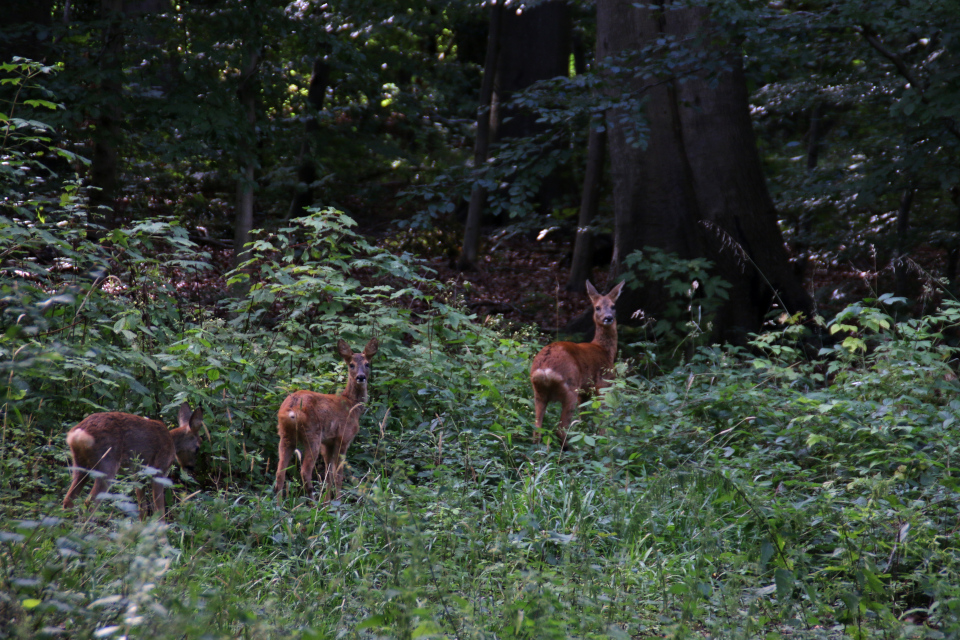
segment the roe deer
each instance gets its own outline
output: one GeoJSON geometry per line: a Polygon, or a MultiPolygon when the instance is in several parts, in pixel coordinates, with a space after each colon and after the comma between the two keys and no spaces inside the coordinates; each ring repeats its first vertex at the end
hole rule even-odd
{"type": "Polygon", "coordinates": [[[534,442],[540,442],[542,435],[542,423],[548,403],[556,401],[561,403],[561,414],[556,433],[562,447],[566,447],[566,432],[580,404],[593,392],[610,385],[606,378],[615,361],[617,346],[617,331],[615,304],[623,286],[623,282],[619,283],[605,296],[601,296],[588,280],[585,287],[594,307],[593,318],[596,330],[593,339],[590,343],[556,342],[550,343],[537,354],[532,363],[530,377],[534,392],[535,412],[534,442]]]}
{"type": "MultiPolygon", "coordinates": [[[[88,502],[96,501],[101,493],[105,492],[121,467],[126,467],[137,458],[142,466],[150,466],[158,471],[152,482],[152,511],[165,519],[165,486],[156,480],[165,477],[174,460],[188,471],[193,469],[200,442],[199,436],[203,412],[201,407],[192,412],[188,404],[183,402],[179,410],[177,428],[170,430],[160,421],[120,412],[93,413],[69,430],[66,438],[72,457],[72,483],[63,502],[64,508],[70,508],[90,476],[90,471],[98,472],[88,502]]],[[[143,490],[137,487],[136,492],[142,520],[146,516],[147,506],[143,490]]]]}
{"type": "Polygon", "coordinates": [[[305,444],[301,468],[301,478],[308,497],[313,498],[312,478],[318,455],[322,455],[325,465],[324,480],[326,501],[331,490],[335,498],[339,497],[343,479],[343,467],[347,450],[359,429],[359,421],[368,399],[367,381],[371,371],[370,362],[378,350],[378,339],[372,338],[361,353],[354,353],[343,339],[339,340],[336,352],[346,362],[348,369],[347,387],[340,394],[323,394],[306,390],[296,391],[285,398],[278,412],[279,458],[274,489],[278,496],[283,496],[287,468],[297,443],[305,444]]]}

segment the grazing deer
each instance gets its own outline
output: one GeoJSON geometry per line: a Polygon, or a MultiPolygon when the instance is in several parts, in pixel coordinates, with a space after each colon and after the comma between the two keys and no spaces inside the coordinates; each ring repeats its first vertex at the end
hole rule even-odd
{"type": "MultiPolygon", "coordinates": [[[[96,501],[101,493],[105,492],[121,467],[127,467],[136,458],[142,466],[153,467],[158,472],[152,482],[152,509],[162,520],[165,516],[165,486],[157,479],[164,478],[175,459],[182,468],[193,470],[200,442],[199,437],[203,413],[202,407],[192,412],[188,404],[183,402],[178,413],[178,427],[170,430],[160,421],[120,412],[93,413],[69,430],[66,438],[72,457],[72,483],[63,502],[64,508],[70,508],[90,476],[90,471],[98,472],[88,502],[96,501]]],[[[141,520],[148,514],[143,490],[136,488],[141,520]]]]}
{"type": "Polygon", "coordinates": [[[566,447],[566,432],[580,404],[594,392],[609,385],[608,379],[615,360],[617,348],[617,331],[615,304],[623,286],[623,282],[619,283],[605,296],[601,296],[588,280],[586,288],[594,308],[595,335],[590,343],[576,343],[563,341],[550,343],[537,354],[532,363],[530,377],[534,392],[535,412],[534,442],[540,442],[542,435],[542,424],[548,402],[561,402],[561,414],[556,433],[562,447],[566,447]]]}
{"type": "Polygon", "coordinates": [[[322,456],[325,464],[324,480],[326,501],[332,489],[334,497],[339,497],[343,479],[343,467],[347,450],[359,430],[359,421],[368,399],[367,383],[371,370],[370,362],[378,350],[378,339],[372,338],[361,353],[354,353],[343,339],[339,340],[336,352],[346,362],[348,369],[347,387],[340,394],[323,394],[306,390],[296,391],[285,398],[278,412],[279,459],[274,490],[279,497],[283,495],[287,468],[298,442],[304,444],[301,472],[302,483],[309,498],[313,498],[312,478],[318,455],[322,456]]]}

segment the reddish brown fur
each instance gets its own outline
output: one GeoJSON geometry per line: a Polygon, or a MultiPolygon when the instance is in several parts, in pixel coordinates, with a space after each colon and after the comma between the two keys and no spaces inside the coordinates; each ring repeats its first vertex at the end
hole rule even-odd
{"type": "Polygon", "coordinates": [[[580,405],[593,393],[609,385],[608,379],[615,360],[617,347],[617,329],[615,311],[615,304],[624,283],[619,283],[605,296],[601,296],[588,280],[586,287],[594,308],[595,335],[590,343],[556,342],[547,345],[535,356],[531,368],[531,382],[534,390],[535,412],[535,424],[534,441],[539,442],[542,436],[542,425],[547,405],[552,402],[561,402],[561,415],[556,434],[562,446],[566,445],[567,430],[580,405]]]}
{"type": "MultiPolygon", "coordinates": [[[[70,508],[90,476],[89,471],[99,472],[87,502],[97,501],[97,496],[106,491],[120,468],[126,468],[134,458],[142,465],[155,468],[159,472],[154,478],[165,478],[175,459],[182,467],[189,469],[193,467],[199,445],[199,431],[202,424],[202,408],[192,412],[185,402],[180,408],[177,428],[169,430],[162,422],[126,413],[114,412],[92,414],[76,425],[68,433],[66,439],[72,455],[72,482],[63,503],[64,508],[70,508]]],[[[164,484],[154,481],[152,485],[152,506],[155,513],[165,518],[164,484]]],[[[137,496],[142,519],[147,512],[143,491],[137,488],[137,496]]]]}
{"type": "Polygon", "coordinates": [[[322,456],[325,464],[324,483],[326,500],[331,490],[335,498],[339,496],[343,479],[343,467],[347,450],[359,430],[359,421],[368,398],[367,379],[370,374],[370,361],[378,350],[378,342],[376,338],[369,340],[362,353],[354,353],[343,339],[339,340],[337,350],[348,366],[348,385],[340,394],[324,394],[303,390],[292,393],[283,402],[278,412],[278,431],[280,438],[278,467],[274,489],[279,496],[284,493],[286,472],[297,444],[304,443],[301,478],[308,497],[313,498],[312,478],[318,456],[322,456]]]}

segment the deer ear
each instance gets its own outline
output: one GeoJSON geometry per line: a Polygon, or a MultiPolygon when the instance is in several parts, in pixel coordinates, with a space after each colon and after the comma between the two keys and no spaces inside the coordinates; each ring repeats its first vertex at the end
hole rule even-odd
{"type": "Polygon", "coordinates": [[[620,294],[624,285],[625,281],[622,281],[616,285],[606,296],[612,301],[616,301],[620,294]]]}
{"type": "Polygon", "coordinates": [[[367,344],[364,349],[363,354],[366,359],[369,360],[376,355],[379,347],[379,343],[377,338],[372,338],[367,344]]]}
{"type": "Polygon", "coordinates": [[[595,303],[597,299],[601,297],[599,293],[588,279],[585,284],[587,293],[591,300],[591,301],[595,303]]]}
{"type": "Polygon", "coordinates": [[[184,402],[180,406],[178,414],[178,427],[186,427],[190,425],[191,419],[191,410],[188,403],[184,402]]]}
{"type": "Polygon", "coordinates": [[[341,338],[338,342],[337,347],[337,354],[341,356],[345,360],[351,358],[353,354],[352,350],[345,340],[341,338]]]}
{"type": "Polygon", "coordinates": [[[199,435],[203,422],[203,411],[202,407],[198,407],[192,414],[189,419],[189,425],[191,430],[195,435],[199,435]]]}

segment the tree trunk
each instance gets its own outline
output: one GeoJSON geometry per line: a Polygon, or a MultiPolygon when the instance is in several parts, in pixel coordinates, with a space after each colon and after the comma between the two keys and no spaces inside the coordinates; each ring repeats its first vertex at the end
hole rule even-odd
{"type": "MultiPolygon", "coordinates": [[[[481,112],[490,104],[489,115],[481,113],[478,118],[477,149],[474,165],[479,169],[486,162],[489,144],[499,138],[529,136],[537,131],[536,116],[522,111],[510,112],[508,120],[501,117],[496,107],[507,104],[512,93],[528,87],[536,81],[568,74],[571,45],[570,7],[562,0],[549,0],[524,11],[515,11],[513,7],[502,8],[502,1],[491,7],[490,28],[481,99],[481,112]],[[489,77],[490,96],[485,94],[489,77]],[[483,154],[480,158],[481,142],[483,154]]],[[[464,245],[458,265],[460,269],[474,268],[479,252],[480,228],[487,193],[484,187],[476,184],[472,190],[464,236],[464,245]]],[[[543,179],[538,197],[542,209],[546,209],[560,189],[558,180],[552,175],[543,179]]]]}
{"type": "MultiPolygon", "coordinates": [[[[747,333],[758,329],[775,296],[790,311],[811,312],[812,302],[794,275],[762,172],[750,118],[747,89],[738,48],[715,37],[702,37],[712,28],[706,9],[664,3],[664,10],[637,8],[632,0],[598,0],[598,58],[635,51],[664,37],[693,46],[702,41],[699,53],[723,58],[725,69],[713,77],[698,69],[674,70],[685,75],[681,83],[678,77],[647,77],[634,81],[630,89],[645,97],[649,134],[646,149],[633,146],[623,112],[608,113],[608,130],[615,213],[615,273],[622,269],[624,257],[649,245],[688,258],[703,256],[716,262],[718,274],[732,284],[729,302],[723,306],[715,327],[718,337],[741,342],[747,333]]],[[[618,305],[619,318],[626,322],[637,308],[657,317],[663,300],[650,289],[626,289],[618,305]]]]}
{"type": "Polygon", "coordinates": [[[606,133],[601,119],[595,119],[590,125],[588,144],[587,161],[578,220],[578,225],[569,279],[565,290],[584,293],[586,281],[589,277],[592,263],[592,231],[590,226],[598,208],[603,169],[606,153],[606,133]]]}
{"type": "Polygon", "coordinates": [[[908,266],[906,260],[908,242],[907,237],[910,227],[910,213],[915,193],[915,189],[911,187],[904,190],[900,199],[897,220],[897,235],[895,243],[895,253],[893,263],[895,275],[895,296],[906,297],[908,293],[908,266]]]}
{"type": "Polygon", "coordinates": [[[256,140],[256,75],[260,60],[260,52],[252,48],[247,55],[247,64],[241,74],[238,90],[238,98],[243,110],[247,125],[247,148],[240,151],[242,167],[237,186],[237,200],[235,222],[234,249],[234,267],[238,266],[246,260],[249,252],[245,246],[250,240],[250,234],[253,225],[254,197],[256,183],[255,170],[257,161],[256,140]]]}
{"type": "MultiPolygon", "coordinates": [[[[474,156],[474,168],[480,175],[487,159],[491,133],[491,122],[495,116],[492,106],[494,91],[494,84],[499,54],[501,25],[503,11],[502,0],[493,0],[490,6],[488,39],[477,119],[477,131],[474,156]]],[[[466,270],[475,268],[479,253],[480,231],[483,207],[486,200],[487,190],[477,182],[473,187],[465,225],[463,245],[458,262],[458,269],[466,270]]]]}
{"type": "Polygon", "coordinates": [[[96,123],[90,171],[90,204],[94,218],[110,226],[117,223],[116,199],[119,157],[117,148],[121,137],[122,108],[120,102],[122,98],[122,55],[125,42],[123,27],[124,11],[123,0],[102,0],[101,5],[102,18],[108,22],[103,34],[103,44],[99,64],[100,81],[99,92],[101,99],[99,112],[95,119],[96,123]]]}
{"type": "Polygon", "coordinates": [[[41,40],[40,33],[50,29],[53,4],[52,0],[3,0],[3,24],[0,28],[0,63],[10,63],[15,55],[42,62],[46,58],[48,51],[49,36],[41,40]]]}
{"type": "Polygon", "coordinates": [[[330,84],[330,76],[331,68],[322,55],[314,60],[307,98],[309,112],[304,125],[304,134],[299,153],[298,184],[287,215],[287,219],[304,216],[307,208],[313,204],[313,184],[317,178],[316,163],[313,156],[312,145],[313,140],[319,128],[316,114],[322,110],[326,91],[330,84]]]}

